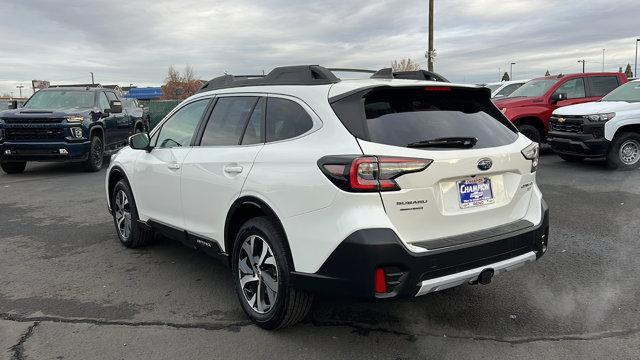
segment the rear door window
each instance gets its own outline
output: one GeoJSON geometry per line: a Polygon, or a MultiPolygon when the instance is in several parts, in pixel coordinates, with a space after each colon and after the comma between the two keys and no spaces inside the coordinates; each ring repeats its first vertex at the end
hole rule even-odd
{"type": "Polygon", "coordinates": [[[262,143],[264,142],[264,122],[265,112],[266,98],[262,97],[256,105],[247,124],[246,129],[243,135],[241,143],[243,145],[248,145],[262,143]]]}
{"type": "Polygon", "coordinates": [[[270,97],[267,102],[266,123],[266,141],[269,142],[285,140],[299,136],[312,129],[313,122],[309,114],[300,105],[293,101],[287,99],[270,97]]]}
{"type": "Polygon", "coordinates": [[[584,80],[583,78],[576,78],[567,81],[555,90],[554,94],[566,93],[567,99],[571,99],[582,98],[586,97],[585,89],[584,80]]]}
{"type": "Polygon", "coordinates": [[[596,76],[588,78],[588,80],[590,87],[590,96],[599,97],[603,96],[607,94],[619,86],[618,78],[614,76],[596,76]]]}
{"type": "Polygon", "coordinates": [[[217,101],[204,131],[200,145],[203,146],[222,146],[239,145],[244,130],[250,115],[259,97],[249,97],[233,96],[231,97],[221,97],[217,101]]]}

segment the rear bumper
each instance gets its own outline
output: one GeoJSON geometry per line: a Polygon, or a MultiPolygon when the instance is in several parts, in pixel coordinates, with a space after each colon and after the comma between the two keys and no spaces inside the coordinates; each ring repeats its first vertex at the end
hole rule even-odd
{"type": "Polygon", "coordinates": [[[74,161],[83,161],[87,159],[90,145],[89,141],[84,140],[79,142],[67,142],[63,141],[55,142],[8,142],[0,143],[0,161],[6,162],[13,161],[51,161],[55,162],[74,161]]]}
{"type": "Polygon", "coordinates": [[[599,138],[594,138],[593,134],[581,134],[557,132],[553,131],[548,133],[547,142],[551,147],[554,152],[562,154],[573,155],[588,157],[601,157],[606,156],[609,146],[609,141],[603,137],[599,138]]]}
{"type": "Polygon", "coordinates": [[[516,268],[542,256],[546,250],[549,228],[548,208],[543,200],[542,207],[542,221],[537,225],[511,232],[499,234],[493,233],[486,238],[467,243],[462,246],[446,247],[421,253],[410,252],[403,244],[393,230],[385,228],[365,229],[354,232],[339,245],[319,270],[313,274],[296,272],[292,273],[291,282],[294,287],[317,293],[376,300],[401,298],[418,296],[476,280],[483,270],[490,270],[495,274],[516,268]],[[374,292],[375,280],[375,272],[377,268],[384,268],[388,292],[382,294],[374,292]]]}

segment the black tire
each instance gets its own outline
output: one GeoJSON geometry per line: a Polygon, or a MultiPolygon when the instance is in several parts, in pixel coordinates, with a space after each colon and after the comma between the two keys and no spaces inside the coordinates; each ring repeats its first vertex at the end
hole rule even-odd
{"type": "Polygon", "coordinates": [[[27,162],[2,162],[0,165],[4,172],[8,174],[16,174],[21,173],[25,170],[27,162]]]}
{"type": "Polygon", "coordinates": [[[95,134],[91,139],[88,156],[85,165],[85,170],[89,172],[94,172],[99,171],[102,167],[104,160],[104,145],[101,138],[95,134]]]}
{"type": "MultiPolygon", "coordinates": [[[[290,275],[291,267],[283,244],[286,240],[281,230],[271,221],[263,217],[258,217],[249,220],[241,227],[235,240],[232,255],[232,274],[238,298],[245,313],[257,325],[268,330],[282,328],[294,325],[304,319],[310,308],[314,297],[306,292],[290,287],[290,275]],[[244,242],[252,236],[256,236],[268,244],[275,260],[277,291],[275,301],[265,313],[261,313],[254,309],[247,299],[244,290],[241,285],[240,278],[241,274],[240,269],[241,252],[244,242]]],[[[270,272],[273,276],[273,270],[256,265],[262,269],[262,273],[270,272]]],[[[264,283],[259,279],[260,284],[264,283]]],[[[263,278],[262,275],[256,277],[263,278]]],[[[265,281],[263,286],[267,286],[265,281]]]]}
{"type": "Polygon", "coordinates": [[[586,157],[576,155],[560,154],[558,154],[559,157],[565,161],[570,162],[580,162],[584,160],[585,158],[586,157]]]}
{"type": "Polygon", "coordinates": [[[127,181],[123,179],[117,182],[111,195],[111,200],[112,214],[118,237],[121,243],[128,248],[136,248],[147,245],[153,242],[154,238],[154,234],[152,230],[145,227],[138,222],[139,219],[135,202],[131,190],[127,181]],[[126,218],[125,211],[128,211],[129,223],[129,232],[121,231],[121,215],[126,218]],[[122,200],[121,194],[126,195],[126,206],[122,200]]]}
{"type": "Polygon", "coordinates": [[[607,160],[607,166],[612,169],[616,169],[626,171],[634,170],[640,168],[640,134],[633,132],[624,132],[615,136],[610,145],[606,160],[607,160]]]}
{"type": "Polygon", "coordinates": [[[519,131],[524,135],[534,142],[541,143],[542,141],[542,135],[538,129],[535,126],[527,124],[517,124],[516,126],[519,131]]]}

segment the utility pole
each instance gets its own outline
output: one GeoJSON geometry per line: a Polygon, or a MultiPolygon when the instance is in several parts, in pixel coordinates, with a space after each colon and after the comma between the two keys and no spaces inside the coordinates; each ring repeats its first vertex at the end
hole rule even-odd
{"type": "Polygon", "coordinates": [[[585,73],[585,62],[587,61],[583,60],[578,60],[578,63],[582,63],[582,73],[585,73]]]}
{"type": "Polygon", "coordinates": [[[636,39],[636,63],[633,69],[633,76],[638,77],[638,41],[640,41],[640,39],[636,39]]]}
{"type": "Polygon", "coordinates": [[[95,85],[94,78],[94,73],[92,72],[90,72],[91,76],[92,85],[95,85]]]}
{"type": "Polygon", "coordinates": [[[498,75],[499,75],[498,79],[501,80],[502,75],[500,66],[498,69],[498,75]]]}
{"type": "Polygon", "coordinates": [[[602,52],[602,72],[604,72],[605,66],[605,50],[603,47],[602,52]]]}
{"type": "Polygon", "coordinates": [[[428,50],[427,54],[428,70],[429,71],[433,72],[434,62],[433,60],[434,56],[433,42],[433,38],[434,6],[434,0],[429,0],[429,14],[428,37],[428,50]]]}
{"type": "Polygon", "coordinates": [[[19,95],[21,99],[22,97],[22,88],[25,86],[21,85],[19,85],[15,87],[19,89],[19,95]]]}
{"type": "Polygon", "coordinates": [[[513,80],[513,65],[517,64],[515,62],[511,62],[510,65],[510,74],[509,76],[510,80],[513,80]]]}

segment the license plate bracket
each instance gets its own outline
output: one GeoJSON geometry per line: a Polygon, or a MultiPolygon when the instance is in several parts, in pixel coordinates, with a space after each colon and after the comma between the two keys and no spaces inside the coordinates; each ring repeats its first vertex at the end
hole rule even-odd
{"type": "Polygon", "coordinates": [[[476,177],[458,181],[457,185],[459,197],[459,203],[461,209],[487,205],[494,202],[493,193],[490,179],[485,177],[476,177]]]}

